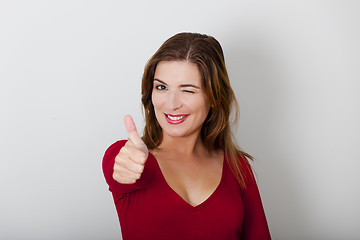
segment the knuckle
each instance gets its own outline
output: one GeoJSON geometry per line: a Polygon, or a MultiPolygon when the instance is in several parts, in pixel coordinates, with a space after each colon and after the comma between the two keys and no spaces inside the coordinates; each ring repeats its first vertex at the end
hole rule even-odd
{"type": "Polygon", "coordinates": [[[121,172],[122,169],[121,166],[120,166],[117,164],[115,164],[113,169],[115,174],[116,172],[117,174],[121,172]]]}
{"type": "Polygon", "coordinates": [[[130,147],[134,146],[133,142],[130,140],[129,140],[125,143],[124,147],[130,147]]]}
{"type": "Polygon", "coordinates": [[[123,153],[123,154],[127,152],[128,150],[128,148],[126,146],[126,145],[120,149],[119,153],[123,153]]]}
{"type": "Polygon", "coordinates": [[[143,152],[139,150],[138,149],[134,155],[133,155],[136,160],[136,162],[140,164],[144,164],[146,162],[147,158],[146,154],[143,152]]]}
{"type": "Polygon", "coordinates": [[[123,156],[119,156],[115,158],[115,165],[123,166],[128,164],[129,160],[130,159],[126,156],[122,155],[123,156]]]}
{"type": "Polygon", "coordinates": [[[127,184],[132,184],[136,182],[136,179],[132,178],[124,178],[124,181],[123,179],[122,183],[127,184]]]}
{"type": "Polygon", "coordinates": [[[139,165],[139,167],[138,168],[140,173],[142,173],[144,170],[144,165],[139,165]]]}
{"type": "Polygon", "coordinates": [[[140,179],[141,175],[141,173],[137,173],[135,177],[136,180],[140,179]]]}
{"type": "Polygon", "coordinates": [[[118,171],[119,167],[118,164],[115,163],[113,167],[113,171],[114,173],[118,171]]]}
{"type": "Polygon", "coordinates": [[[121,162],[124,156],[124,154],[120,152],[119,151],[119,155],[118,153],[117,156],[115,158],[115,164],[117,162],[121,162]]]}
{"type": "Polygon", "coordinates": [[[113,174],[113,179],[119,183],[124,184],[135,183],[136,181],[136,179],[123,176],[117,174],[113,174]]]}
{"type": "Polygon", "coordinates": [[[114,173],[113,174],[112,176],[115,181],[120,182],[120,176],[119,178],[118,174],[114,173]]]}
{"type": "Polygon", "coordinates": [[[147,157],[145,153],[141,151],[140,155],[140,159],[144,162],[146,161],[147,157]]]}

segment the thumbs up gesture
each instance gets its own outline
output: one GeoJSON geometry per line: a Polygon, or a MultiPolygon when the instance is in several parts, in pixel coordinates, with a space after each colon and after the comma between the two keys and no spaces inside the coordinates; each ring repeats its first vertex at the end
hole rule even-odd
{"type": "Polygon", "coordinates": [[[124,117],[125,126],[128,133],[129,139],[126,143],[121,149],[115,159],[113,177],[117,182],[124,184],[129,184],[134,183],[140,178],[142,173],[144,169],[144,166],[148,156],[148,149],[147,147],[138,134],[136,127],[132,118],[129,114],[124,117]]]}

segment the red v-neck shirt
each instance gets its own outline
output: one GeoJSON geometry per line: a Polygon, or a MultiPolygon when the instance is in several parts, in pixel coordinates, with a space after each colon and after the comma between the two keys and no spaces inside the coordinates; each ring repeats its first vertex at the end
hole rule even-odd
{"type": "MultiPolygon", "coordinates": [[[[112,177],[115,158],[127,141],[123,140],[115,143],[108,148],[103,159],[103,170],[105,178],[113,197],[118,215],[124,240],[150,239],[163,240],[199,240],[203,239],[210,240],[228,240],[239,239],[248,240],[252,239],[261,240],[271,239],[265,215],[257,186],[252,174],[248,171],[249,179],[246,190],[242,190],[232,173],[225,158],[224,160],[222,176],[219,184],[211,196],[202,203],[194,207],[181,198],[167,183],[154,156],[150,153],[140,179],[135,184],[121,184],[115,181],[112,177]]],[[[246,159],[238,158],[245,161],[246,159]]]]}

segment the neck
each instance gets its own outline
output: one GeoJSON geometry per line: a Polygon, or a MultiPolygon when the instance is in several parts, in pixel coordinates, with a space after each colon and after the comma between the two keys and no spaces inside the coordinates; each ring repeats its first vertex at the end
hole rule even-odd
{"type": "Polygon", "coordinates": [[[184,155],[197,155],[205,152],[206,150],[203,143],[199,132],[198,134],[194,134],[189,136],[183,137],[172,137],[165,134],[163,136],[163,140],[158,149],[161,151],[170,151],[174,153],[178,153],[184,155]]]}

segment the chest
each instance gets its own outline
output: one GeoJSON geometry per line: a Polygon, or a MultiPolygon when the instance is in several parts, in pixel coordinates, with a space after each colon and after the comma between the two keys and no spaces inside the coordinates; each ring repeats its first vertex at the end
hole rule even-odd
{"type": "Polygon", "coordinates": [[[229,169],[225,167],[221,181],[211,196],[197,206],[192,206],[185,201],[176,192],[172,190],[164,180],[159,169],[155,170],[155,175],[150,187],[146,189],[127,194],[119,199],[116,203],[124,239],[230,239],[239,239],[241,235],[244,212],[244,206],[242,200],[242,196],[235,178],[231,174],[229,169]]]}
{"type": "Polygon", "coordinates": [[[177,194],[181,198],[191,206],[197,206],[205,201],[215,192],[221,181],[223,173],[223,154],[219,154],[209,159],[202,159],[199,161],[189,159],[185,159],[181,157],[169,158],[162,156],[157,157],[158,166],[165,181],[169,188],[177,194]]]}

